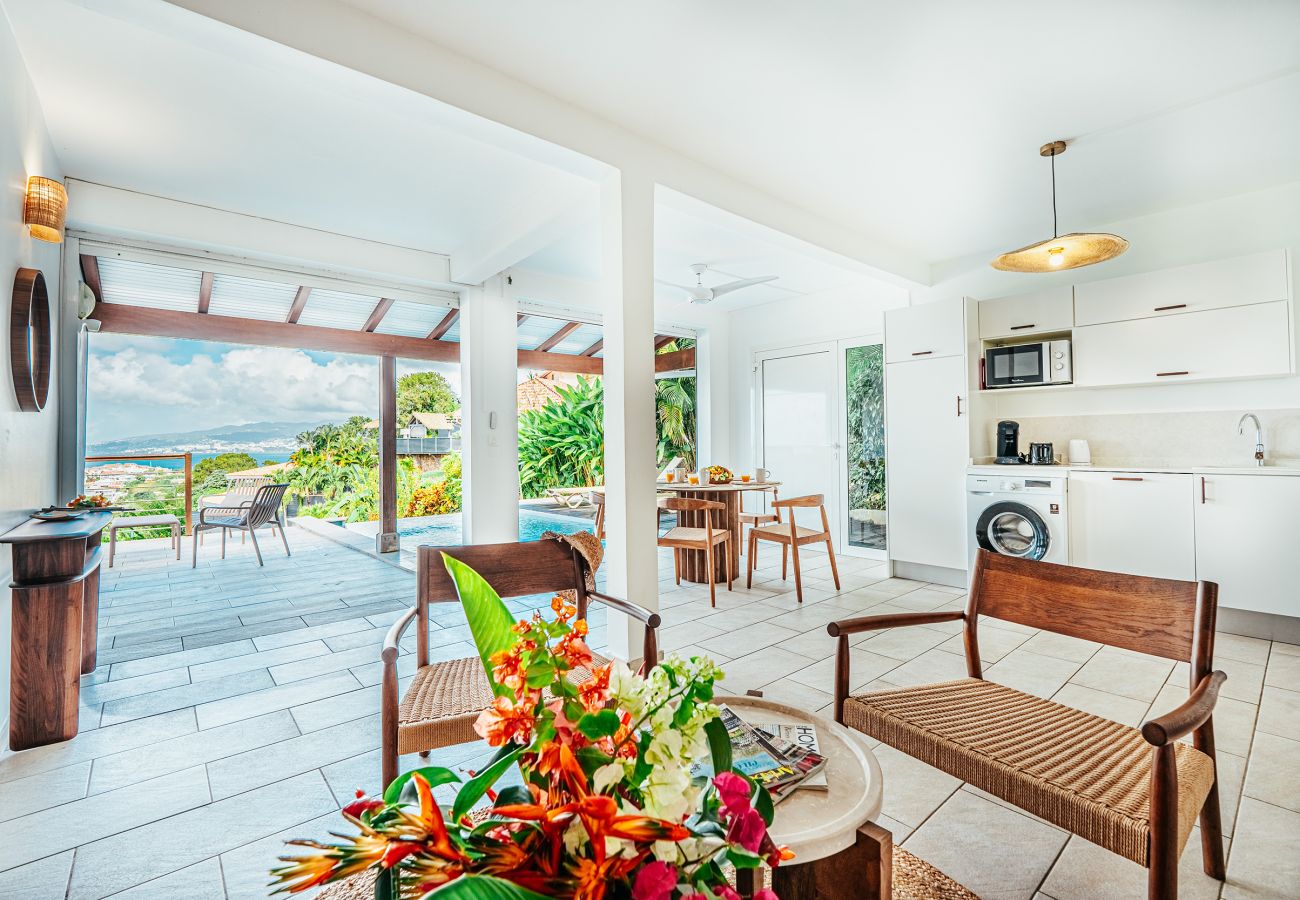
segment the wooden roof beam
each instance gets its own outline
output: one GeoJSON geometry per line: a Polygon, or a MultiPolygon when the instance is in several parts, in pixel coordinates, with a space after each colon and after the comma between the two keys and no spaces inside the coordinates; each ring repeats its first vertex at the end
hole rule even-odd
{"type": "Polygon", "coordinates": [[[294,300],[286,318],[286,324],[297,324],[301,315],[305,308],[312,289],[307,286],[299,286],[296,293],[294,300]]]}
{"type": "Polygon", "coordinates": [[[210,272],[203,272],[201,276],[199,295],[197,310],[198,314],[207,314],[209,310],[214,279],[214,274],[210,272]]]}
{"type": "Polygon", "coordinates": [[[580,327],[582,323],[570,321],[564,324],[535,348],[539,352],[545,352],[550,350],[559,344],[571,333],[580,327]]]}
{"type": "Polygon", "coordinates": [[[657,351],[671,342],[677,339],[675,336],[657,335],[655,339],[654,346],[655,351],[657,351]]]}
{"type": "Polygon", "coordinates": [[[528,314],[520,313],[517,316],[517,326],[523,323],[526,319],[530,318],[528,314]]]}
{"type": "Polygon", "coordinates": [[[393,304],[394,300],[386,298],[381,298],[368,318],[362,327],[362,332],[373,333],[393,304]]]}
{"type": "Polygon", "coordinates": [[[459,314],[459,309],[451,309],[431,332],[427,336],[427,340],[440,340],[450,329],[457,319],[459,314]]]}
{"type": "Polygon", "coordinates": [[[83,282],[92,290],[97,303],[103,302],[102,291],[102,286],[97,257],[87,254],[80,254],[80,264],[83,282]]]}
{"type": "Polygon", "coordinates": [[[603,337],[581,352],[580,356],[593,356],[603,348],[603,337]]]}

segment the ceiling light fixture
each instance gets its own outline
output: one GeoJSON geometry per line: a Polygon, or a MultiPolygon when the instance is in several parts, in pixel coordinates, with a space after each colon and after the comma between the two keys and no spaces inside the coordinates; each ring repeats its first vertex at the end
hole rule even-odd
{"type": "Polygon", "coordinates": [[[63,185],[55,180],[39,176],[33,176],[28,179],[23,211],[23,223],[29,226],[31,237],[47,242],[61,243],[67,208],[67,194],[63,185]]]}
{"type": "Polygon", "coordinates": [[[1130,245],[1126,239],[1110,233],[1073,233],[1059,236],[1057,225],[1055,170],[1055,158],[1066,150],[1066,142],[1059,140],[1043,145],[1040,149],[1040,155],[1051,159],[1052,187],[1053,230],[1052,238],[1001,255],[990,264],[997,270],[1036,273],[1076,268],[1102,262],[1122,254],[1130,245]]]}

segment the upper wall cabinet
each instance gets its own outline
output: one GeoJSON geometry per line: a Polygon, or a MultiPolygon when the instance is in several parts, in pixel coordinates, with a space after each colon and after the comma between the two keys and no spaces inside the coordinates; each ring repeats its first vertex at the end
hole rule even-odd
{"type": "Polygon", "coordinates": [[[961,298],[953,300],[935,302],[889,310],[885,314],[885,346],[886,362],[890,363],[949,356],[961,356],[965,345],[963,302],[961,298]]]}
{"type": "Polygon", "coordinates": [[[1283,300],[1289,298],[1286,251],[1274,250],[1244,256],[1075,285],[1074,325],[1083,326],[1173,315],[1283,300]]]}
{"type": "Polygon", "coordinates": [[[978,305],[979,335],[982,340],[991,340],[1051,332],[1069,331],[1074,323],[1074,287],[1066,285],[1008,297],[981,301],[978,305]]]}

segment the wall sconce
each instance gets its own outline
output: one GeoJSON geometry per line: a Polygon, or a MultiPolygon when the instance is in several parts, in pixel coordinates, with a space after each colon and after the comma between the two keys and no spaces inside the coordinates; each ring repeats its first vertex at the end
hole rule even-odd
{"type": "Polygon", "coordinates": [[[24,205],[23,222],[28,226],[32,237],[46,242],[61,243],[63,239],[62,233],[64,228],[67,208],[67,195],[63,185],[58,181],[38,176],[33,176],[28,179],[24,205]]]}

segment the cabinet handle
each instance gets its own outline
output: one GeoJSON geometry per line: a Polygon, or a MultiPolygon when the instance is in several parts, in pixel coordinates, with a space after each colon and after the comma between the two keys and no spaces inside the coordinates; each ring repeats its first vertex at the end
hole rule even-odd
{"type": "Polygon", "coordinates": [[[916,351],[911,353],[912,356],[920,356],[931,355],[933,351],[928,350],[926,351],[916,351]]]}
{"type": "Polygon", "coordinates": [[[1170,371],[1168,372],[1161,372],[1155,373],[1157,377],[1180,376],[1191,374],[1187,371],[1170,371]]]}
{"type": "Polygon", "coordinates": [[[1165,311],[1186,308],[1188,304],[1184,303],[1177,304],[1155,307],[1153,311],[1165,311]]]}
{"type": "Polygon", "coordinates": [[[956,400],[956,413],[957,417],[961,417],[963,413],[962,408],[962,399],[961,395],[957,395],[956,400]]]}
{"type": "Polygon", "coordinates": [[[1010,328],[1011,331],[1027,329],[1036,327],[1036,323],[1032,323],[1028,324],[1012,326],[1010,328]]]}
{"type": "Polygon", "coordinates": [[[1206,495],[1206,478],[1202,475],[1200,479],[1201,485],[1201,502],[1203,506],[1207,502],[1206,495]]]}
{"type": "Polygon", "coordinates": [[[1140,482],[1144,480],[1142,477],[1128,476],[1115,476],[1111,479],[1114,481],[1123,481],[1140,482]]]}

